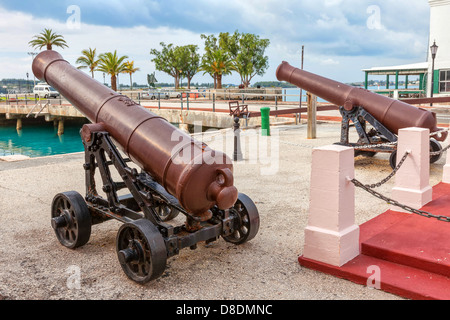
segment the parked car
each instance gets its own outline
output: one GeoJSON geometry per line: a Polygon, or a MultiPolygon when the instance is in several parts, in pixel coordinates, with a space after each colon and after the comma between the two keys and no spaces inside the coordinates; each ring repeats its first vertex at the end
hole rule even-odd
{"type": "Polygon", "coordinates": [[[59,92],[58,92],[53,88],[49,85],[45,83],[39,83],[34,87],[33,92],[34,96],[35,94],[35,98],[41,98],[39,97],[48,98],[56,98],[60,96],[59,92]]]}
{"type": "Polygon", "coordinates": [[[159,89],[152,89],[148,90],[148,95],[143,97],[148,98],[152,100],[158,99],[158,95],[160,98],[161,99],[168,99],[169,97],[168,93],[159,89]]]}
{"type": "Polygon", "coordinates": [[[165,90],[164,92],[168,95],[169,98],[180,98],[181,94],[180,92],[174,91],[165,90]]]}

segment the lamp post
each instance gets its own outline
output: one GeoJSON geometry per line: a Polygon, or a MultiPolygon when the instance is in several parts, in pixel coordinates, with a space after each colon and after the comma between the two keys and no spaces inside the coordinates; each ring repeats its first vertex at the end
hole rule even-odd
{"type": "MultiPolygon", "coordinates": [[[[432,60],[432,71],[431,75],[432,77],[431,88],[431,92],[430,97],[433,98],[434,84],[434,67],[435,59],[438,47],[434,41],[433,45],[430,47],[432,60]]],[[[434,105],[433,104],[431,101],[430,106],[434,105]]]]}
{"type": "Polygon", "coordinates": [[[29,74],[27,71],[26,75],[27,79],[27,88],[28,94],[30,92],[29,85],[29,81],[28,83],[29,79],[29,74]]]}
{"type": "MultiPolygon", "coordinates": [[[[29,53],[27,54],[32,56],[32,61],[34,61],[35,56],[39,53],[33,52],[27,52],[29,53]]],[[[34,87],[36,85],[35,80],[35,75],[33,80],[34,82],[34,87]]]]}

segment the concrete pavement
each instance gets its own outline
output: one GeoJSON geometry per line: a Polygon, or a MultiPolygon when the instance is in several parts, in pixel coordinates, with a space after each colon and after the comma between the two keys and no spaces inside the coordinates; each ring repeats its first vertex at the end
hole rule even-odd
{"type": "MultiPolygon", "coordinates": [[[[165,273],[157,280],[142,286],[129,280],[120,267],[115,250],[115,239],[120,222],[110,221],[93,227],[90,241],[84,246],[75,250],[67,249],[59,244],[50,225],[50,206],[55,193],[74,190],[84,194],[83,154],[79,153],[13,162],[0,162],[0,254],[0,299],[212,299],[216,300],[231,299],[291,299],[295,300],[362,299],[401,299],[396,296],[301,267],[297,260],[303,249],[303,230],[307,223],[309,199],[309,183],[311,152],[313,147],[331,144],[339,140],[340,124],[318,123],[317,140],[306,139],[306,125],[273,127],[271,137],[262,137],[255,128],[242,132],[244,160],[234,164],[235,183],[240,192],[246,193],[256,204],[260,213],[261,227],[255,239],[241,246],[235,246],[221,239],[208,245],[200,244],[196,250],[183,249],[180,254],[169,259],[165,273]],[[75,271],[81,276],[79,289],[69,285],[75,271]],[[263,151],[252,154],[255,144],[263,151]]],[[[372,158],[355,158],[355,176],[361,181],[369,183],[378,182],[391,172],[387,154],[378,154],[372,158]]],[[[385,211],[389,206],[361,190],[356,190],[356,221],[359,225],[385,211]]],[[[205,135],[204,141],[212,147],[229,152],[232,143],[229,130],[205,135]]],[[[445,157],[431,165],[431,185],[436,184],[441,178],[445,157]]],[[[389,194],[393,181],[380,187],[379,192],[389,194]]]]}

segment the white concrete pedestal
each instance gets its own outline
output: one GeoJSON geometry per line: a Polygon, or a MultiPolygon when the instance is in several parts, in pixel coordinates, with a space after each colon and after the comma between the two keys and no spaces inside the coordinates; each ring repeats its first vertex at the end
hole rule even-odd
{"type": "Polygon", "coordinates": [[[341,266],[355,257],[359,254],[359,226],[355,225],[354,218],[354,184],[347,179],[354,177],[354,149],[337,145],[332,145],[314,149],[312,153],[312,165],[310,191],[309,221],[305,231],[305,237],[303,257],[336,266],[341,266]]]}

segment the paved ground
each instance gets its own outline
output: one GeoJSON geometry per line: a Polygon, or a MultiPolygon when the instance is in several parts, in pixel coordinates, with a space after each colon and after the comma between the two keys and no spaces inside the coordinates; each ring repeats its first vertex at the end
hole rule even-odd
{"type": "MultiPolygon", "coordinates": [[[[210,299],[292,299],[296,300],[355,299],[402,299],[396,296],[301,267],[297,261],[303,246],[303,230],[307,223],[309,194],[309,182],[311,151],[313,147],[331,144],[339,140],[339,124],[319,123],[316,140],[306,140],[306,125],[272,128],[272,137],[263,137],[253,129],[243,132],[245,160],[235,163],[235,183],[239,190],[252,198],[260,211],[261,225],[257,238],[241,246],[234,246],[221,239],[209,245],[201,243],[196,250],[183,249],[180,254],[169,259],[164,275],[155,281],[143,286],[130,281],[121,270],[115,251],[115,239],[120,223],[113,221],[93,226],[91,239],[86,245],[75,250],[67,249],[59,244],[50,225],[50,204],[56,193],[75,189],[84,195],[83,153],[13,162],[0,162],[0,299],[187,299],[191,300],[210,299]],[[77,289],[71,281],[79,270],[81,285],[77,289]],[[245,151],[255,146],[259,147],[259,153],[245,151]]],[[[391,172],[387,154],[379,154],[372,158],[355,158],[355,178],[368,183],[378,182],[391,172]]],[[[385,211],[388,205],[357,188],[356,193],[356,222],[360,224],[385,211]]],[[[204,141],[214,148],[231,152],[232,140],[217,134],[207,136],[204,141]]],[[[431,165],[431,186],[440,181],[445,158],[431,165]]],[[[388,196],[394,181],[390,181],[377,190],[388,196]]]]}

